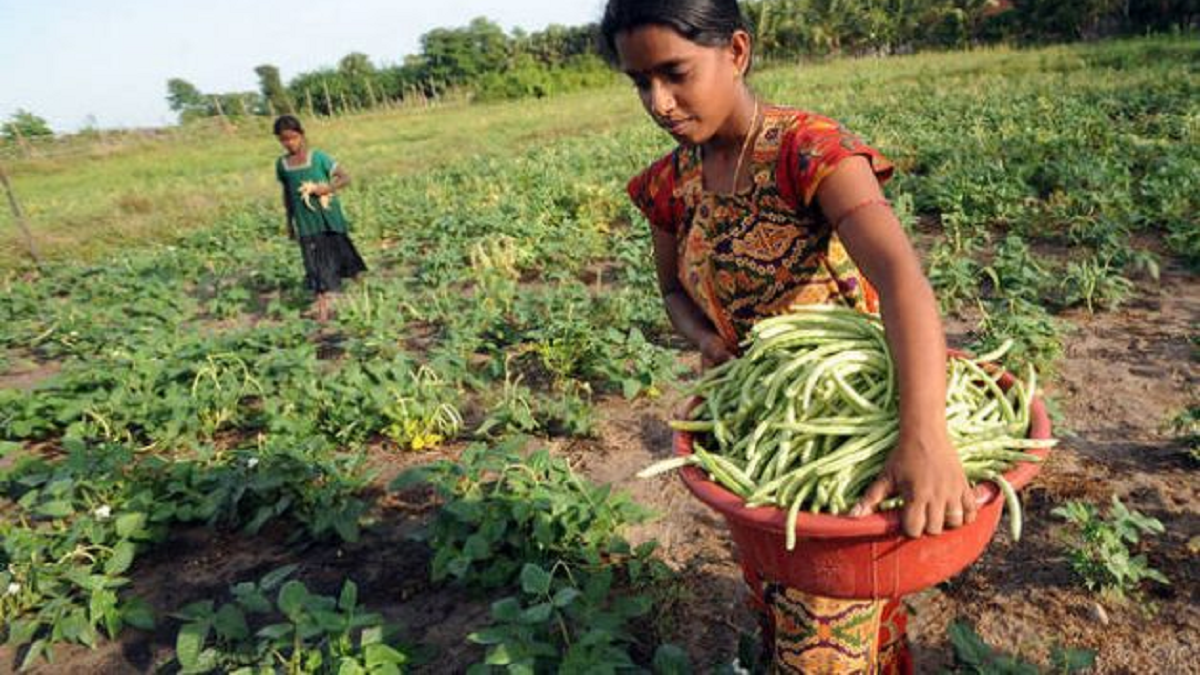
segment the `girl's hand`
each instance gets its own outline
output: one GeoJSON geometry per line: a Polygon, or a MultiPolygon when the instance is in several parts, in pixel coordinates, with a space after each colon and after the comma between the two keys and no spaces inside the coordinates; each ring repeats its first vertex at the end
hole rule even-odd
{"type": "Polygon", "coordinates": [[[889,457],[882,473],[851,512],[853,517],[860,517],[873,513],[880,502],[892,495],[899,495],[904,501],[901,521],[906,535],[915,538],[924,534],[937,535],[945,528],[954,529],[974,521],[978,507],[956,452],[947,433],[944,429],[938,432],[906,435],[902,430],[900,441],[889,457]]]}
{"type": "Polygon", "coordinates": [[[703,338],[700,345],[702,368],[706,370],[715,367],[735,358],[735,356],[732,351],[728,349],[723,339],[714,333],[710,333],[703,338]]]}
{"type": "Polygon", "coordinates": [[[325,183],[317,183],[312,189],[311,194],[318,197],[323,196],[331,195],[335,192],[331,184],[325,183]]]}

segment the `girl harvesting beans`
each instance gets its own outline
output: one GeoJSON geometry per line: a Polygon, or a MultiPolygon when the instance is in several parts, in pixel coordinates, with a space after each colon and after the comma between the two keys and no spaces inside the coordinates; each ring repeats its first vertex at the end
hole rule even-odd
{"type": "MultiPolygon", "coordinates": [[[[753,39],[735,0],[608,0],[600,31],[611,62],[630,77],[650,117],[676,140],[679,145],[629,182],[629,195],[651,223],[660,290],[673,326],[700,349],[706,368],[734,358],[740,341],[757,320],[809,303],[837,304],[882,314],[898,374],[900,397],[900,438],[881,475],[851,512],[855,517],[872,513],[887,496],[904,498],[902,521],[907,536],[934,535],[973,521],[977,506],[945,424],[946,344],[934,297],[914,250],[880,189],[894,169],[888,160],[836,122],[823,116],[762,101],[745,82],[752,63],[753,39]]],[[[771,584],[755,591],[761,600],[777,669],[805,673],[907,673],[912,667],[905,638],[906,613],[900,601],[840,600],[815,596],[771,584]]]]}

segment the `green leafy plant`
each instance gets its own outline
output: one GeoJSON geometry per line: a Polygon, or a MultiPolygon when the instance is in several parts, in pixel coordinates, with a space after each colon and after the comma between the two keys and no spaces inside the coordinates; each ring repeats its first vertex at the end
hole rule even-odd
{"type": "Polygon", "coordinates": [[[489,673],[497,669],[511,673],[562,672],[614,673],[636,668],[629,648],[638,641],[629,626],[630,622],[646,615],[652,609],[649,597],[642,595],[619,593],[614,587],[614,570],[608,567],[593,571],[559,565],[547,569],[533,564],[525,564],[520,571],[520,595],[503,598],[491,606],[492,625],[469,636],[471,641],[488,647],[485,660],[468,671],[473,674],[489,673]]]}
{"type": "Polygon", "coordinates": [[[155,620],[147,605],[136,597],[121,595],[138,554],[162,539],[173,523],[201,522],[255,532],[272,519],[290,518],[299,524],[295,538],[336,536],[346,540],[356,540],[366,504],[353,496],[366,484],[351,464],[325,455],[319,441],[275,446],[173,461],[153,456],[139,456],[130,447],[114,444],[93,445],[72,437],[62,441],[68,457],[54,462],[8,446],[13,465],[0,470],[0,496],[10,500],[6,518],[0,521],[0,588],[8,589],[0,600],[0,615],[8,645],[25,648],[23,667],[50,656],[53,644],[65,642],[96,646],[103,635],[114,639],[125,626],[152,628],[155,620]]]}
{"type": "Polygon", "coordinates": [[[1143,535],[1158,535],[1165,531],[1161,521],[1128,508],[1114,495],[1107,518],[1103,517],[1095,505],[1072,500],[1051,513],[1066,520],[1070,528],[1066,539],[1071,566],[1089,589],[1098,590],[1117,598],[1123,598],[1138,591],[1142,583],[1148,580],[1166,584],[1170,583],[1166,576],[1149,565],[1146,555],[1133,553],[1129,547],[1140,543],[1143,535]]]}
{"type": "Polygon", "coordinates": [[[658,346],[648,341],[639,328],[634,327],[625,332],[610,328],[605,332],[598,362],[592,369],[602,375],[607,381],[618,385],[624,397],[631,400],[642,394],[654,399],[660,395],[662,385],[673,381],[685,368],[677,361],[675,352],[658,346]]]}
{"type": "Polygon", "coordinates": [[[565,459],[555,458],[542,448],[522,457],[518,452],[525,444],[525,438],[514,438],[494,446],[474,444],[466,449],[457,461],[442,461],[404,473],[392,483],[392,489],[403,489],[419,483],[432,483],[445,502],[425,535],[433,549],[432,578],[436,581],[451,579],[487,587],[500,587],[513,582],[524,564],[584,559],[621,547],[620,531],[624,526],[644,520],[648,514],[625,494],[614,494],[609,486],[594,486],[574,473],[565,459]]]}
{"type": "Polygon", "coordinates": [[[150,629],[155,621],[147,605],[136,597],[121,597],[120,591],[130,583],[127,574],[137,554],[155,536],[148,526],[147,515],[124,504],[125,485],[118,470],[131,456],[118,448],[107,448],[105,453],[89,453],[83,443],[72,441],[66,444],[71,454],[57,466],[20,454],[12,466],[0,471],[0,488],[16,503],[0,524],[0,588],[6,589],[0,600],[0,622],[9,645],[26,647],[20,667],[28,667],[42,657],[50,658],[53,644],[66,641],[95,647],[102,634],[113,638],[127,625],[150,629]]]}
{"type": "Polygon", "coordinates": [[[1051,285],[1053,277],[1044,264],[1036,258],[1025,239],[1018,235],[1010,233],[1002,240],[990,264],[983,267],[981,272],[991,283],[990,296],[1008,298],[1029,303],[1038,303],[1051,285]]]}
{"type": "Polygon", "coordinates": [[[495,396],[486,417],[475,431],[476,436],[527,434],[542,432],[579,437],[590,436],[594,428],[594,413],[590,403],[590,386],[575,379],[566,379],[556,382],[552,390],[546,393],[535,392],[522,384],[523,375],[513,375],[510,356],[506,361],[505,378],[502,388],[495,396]]]}
{"type": "Polygon", "coordinates": [[[1168,428],[1178,435],[1188,455],[1193,462],[1200,463],[1200,406],[1192,406],[1181,412],[1168,423],[1168,428]]]}
{"type": "Polygon", "coordinates": [[[961,213],[947,212],[941,215],[946,237],[934,244],[930,254],[928,266],[928,277],[937,294],[942,310],[949,312],[957,311],[966,303],[978,297],[981,267],[976,258],[986,243],[986,236],[968,228],[961,213]]]}
{"type": "Polygon", "coordinates": [[[1095,653],[1088,650],[1064,648],[1057,644],[1051,647],[1051,670],[1044,671],[1035,665],[999,651],[987,644],[968,623],[957,619],[949,626],[949,635],[954,652],[955,660],[954,668],[943,672],[949,675],[1042,675],[1069,675],[1086,671],[1094,666],[1095,653]]]}
{"type": "Polygon", "coordinates": [[[1062,326],[1060,321],[1048,313],[1042,305],[1017,298],[980,301],[981,318],[976,338],[969,347],[980,354],[994,349],[1010,338],[1014,342],[1013,347],[1006,356],[1006,365],[1011,372],[1020,372],[1027,365],[1032,365],[1042,374],[1053,374],[1055,362],[1063,355],[1062,326]]]}
{"type": "Polygon", "coordinates": [[[430,368],[420,368],[412,374],[411,382],[404,390],[394,389],[392,402],[384,408],[383,413],[387,423],[384,433],[401,447],[416,450],[420,450],[436,446],[457,434],[463,423],[462,417],[453,401],[457,399],[457,393],[452,384],[443,380],[430,368]]]}
{"type": "Polygon", "coordinates": [[[277,672],[312,674],[324,673],[378,675],[399,674],[408,660],[407,654],[388,642],[389,628],[378,614],[363,611],[358,602],[358,589],[352,580],[345,581],[337,598],[312,593],[302,582],[287,579],[298,568],[295,564],[270,572],[257,582],[243,582],[231,587],[233,600],[219,606],[210,599],[193,603],[172,615],[183,622],[176,637],[176,660],[182,673],[240,673],[277,672]]]}
{"type": "Polygon", "coordinates": [[[1134,289],[1133,282],[1121,274],[1121,270],[1113,264],[1112,256],[1098,255],[1081,261],[1069,263],[1062,281],[1064,302],[1069,305],[1083,303],[1089,313],[1094,313],[1096,308],[1115,309],[1131,295],[1134,289]]]}

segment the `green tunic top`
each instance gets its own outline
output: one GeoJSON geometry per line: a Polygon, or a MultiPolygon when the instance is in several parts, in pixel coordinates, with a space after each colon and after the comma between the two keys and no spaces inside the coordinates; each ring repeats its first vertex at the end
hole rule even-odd
{"type": "Polygon", "coordinates": [[[313,149],[308,152],[307,163],[297,167],[289,167],[282,156],[276,162],[277,178],[283,186],[289,210],[293,217],[297,236],[310,236],[329,231],[346,234],[348,223],[342,211],[339,198],[331,194],[327,205],[322,205],[319,197],[312,196],[305,200],[300,189],[307,182],[328,183],[332,181],[336,162],[321,150],[313,149]]]}

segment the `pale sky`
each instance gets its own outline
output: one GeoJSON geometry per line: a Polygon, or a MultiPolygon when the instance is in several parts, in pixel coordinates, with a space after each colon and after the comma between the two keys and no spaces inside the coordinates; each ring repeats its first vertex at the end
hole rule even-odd
{"type": "Polygon", "coordinates": [[[461,26],[478,16],[486,16],[510,31],[514,26],[534,31],[552,23],[575,25],[598,20],[604,0],[195,0],[0,0],[0,119],[5,120],[19,107],[44,117],[56,131],[73,131],[85,125],[91,115],[101,127],[160,126],[176,122],[166,103],[166,81],[174,76],[186,79],[205,92],[257,90],[253,68],[265,62],[279,66],[285,82],[298,73],[335,64],[339,58],[352,51],[365,52],[377,66],[402,62],[404,56],[419,51],[419,36],[432,28],[461,26]]]}

